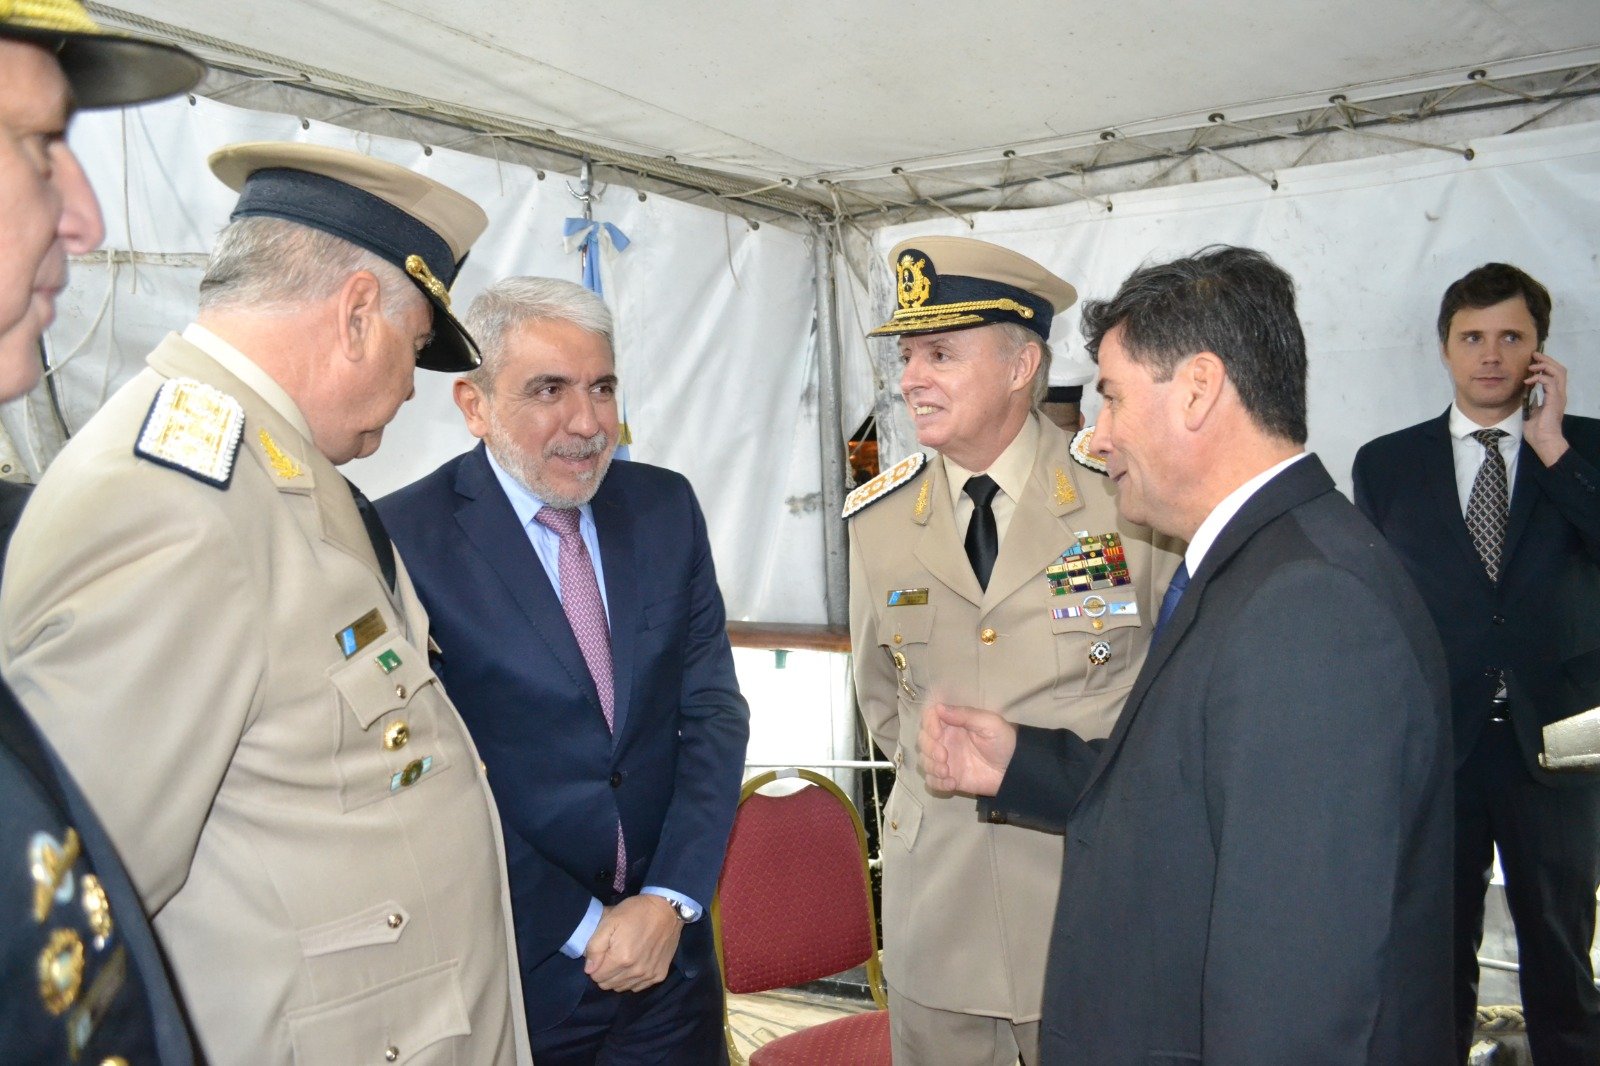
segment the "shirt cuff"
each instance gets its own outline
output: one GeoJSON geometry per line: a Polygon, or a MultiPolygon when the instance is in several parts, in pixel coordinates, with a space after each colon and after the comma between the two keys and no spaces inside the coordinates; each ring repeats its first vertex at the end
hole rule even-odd
{"type": "Polygon", "coordinates": [[[657,886],[647,886],[641,889],[641,894],[648,894],[660,896],[681,904],[689,908],[694,915],[686,921],[693,922],[698,921],[703,915],[703,908],[693,899],[675,891],[657,886]]]}
{"type": "Polygon", "coordinates": [[[579,959],[583,957],[588,943],[592,937],[603,915],[604,908],[598,899],[592,898],[585,915],[575,930],[560,950],[563,955],[573,959],[579,959]]]}

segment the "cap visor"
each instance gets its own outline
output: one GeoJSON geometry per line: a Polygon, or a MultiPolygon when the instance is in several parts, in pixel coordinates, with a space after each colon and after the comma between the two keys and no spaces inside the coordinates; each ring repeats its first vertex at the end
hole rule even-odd
{"type": "Polygon", "coordinates": [[[418,354],[417,365],[420,369],[449,373],[463,373],[474,369],[480,365],[481,357],[475,342],[447,308],[431,295],[424,291],[434,311],[433,319],[434,337],[427,347],[418,354]]]}
{"type": "Polygon", "coordinates": [[[114,35],[62,34],[30,34],[25,35],[46,44],[59,43],[57,53],[63,72],[73,90],[75,105],[82,109],[117,107],[160,99],[190,90],[202,79],[206,68],[198,58],[173,45],[114,35]]]}

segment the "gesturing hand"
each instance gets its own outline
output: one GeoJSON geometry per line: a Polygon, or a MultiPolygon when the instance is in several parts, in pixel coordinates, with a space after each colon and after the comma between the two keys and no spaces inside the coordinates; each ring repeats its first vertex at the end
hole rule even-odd
{"type": "Polygon", "coordinates": [[[1016,727],[995,713],[973,708],[931,704],[923,713],[919,739],[922,771],[931,790],[988,796],[996,793],[1015,750],[1016,727]]]}

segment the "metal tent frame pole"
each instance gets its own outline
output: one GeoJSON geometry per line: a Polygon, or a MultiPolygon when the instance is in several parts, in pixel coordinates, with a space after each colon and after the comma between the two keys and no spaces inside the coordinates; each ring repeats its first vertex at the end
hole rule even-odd
{"type": "Polygon", "coordinates": [[[821,456],[821,494],[826,618],[829,625],[840,626],[848,624],[848,572],[846,530],[841,514],[846,480],[846,454],[842,431],[842,390],[836,301],[834,297],[833,240],[832,227],[818,223],[813,226],[812,252],[815,293],[815,325],[818,393],[818,427],[821,456]]]}

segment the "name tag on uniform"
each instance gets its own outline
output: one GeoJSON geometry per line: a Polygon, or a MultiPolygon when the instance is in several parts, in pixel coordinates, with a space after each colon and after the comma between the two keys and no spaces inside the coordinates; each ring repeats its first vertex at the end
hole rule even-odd
{"type": "Polygon", "coordinates": [[[374,608],[350,625],[336,634],[335,638],[345,658],[349,659],[386,632],[387,628],[386,623],[378,609],[374,608]]]}
{"type": "Polygon", "coordinates": [[[928,604],[929,592],[927,588],[893,590],[888,592],[886,606],[923,605],[928,604]]]}

